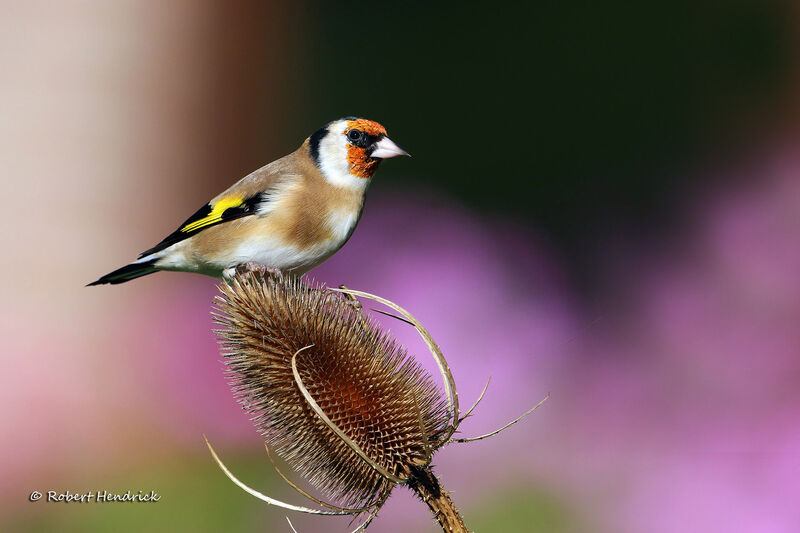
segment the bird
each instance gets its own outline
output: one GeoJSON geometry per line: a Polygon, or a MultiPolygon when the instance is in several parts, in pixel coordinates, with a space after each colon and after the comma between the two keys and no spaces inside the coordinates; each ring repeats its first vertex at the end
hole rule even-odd
{"type": "Polygon", "coordinates": [[[257,266],[280,275],[300,276],[323,262],[339,250],[352,235],[363,211],[365,195],[372,178],[383,159],[410,155],[391,140],[381,123],[362,118],[346,117],[327,124],[305,139],[297,150],[252,172],[204,205],[159,243],[141,253],[136,260],[101,277],[88,285],[119,284],[160,271],[177,271],[203,274],[218,278],[228,277],[241,265],[257,266]]]}

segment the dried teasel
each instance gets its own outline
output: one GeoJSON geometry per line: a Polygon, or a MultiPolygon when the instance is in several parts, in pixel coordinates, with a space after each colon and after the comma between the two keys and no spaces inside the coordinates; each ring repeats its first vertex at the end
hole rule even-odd
{"type": "MultiPolygon", "coordinates": [[[[370,514],[357,531],[369,525],[396,484],[408,485],[429,507],[445,531],[467,531],[457,510],[430,468],[433,452],[450,442],[466,442],[483,439],[497,432],[470,439],[452,439],[460,424],[477,405],[487,388],[468,412],[460,417],[455,383],[440,350],[426,330],[410,314],[392,302],[363,292],[308,286],[296,278],[275,278],[256,271],[240,270],[221,287],[214,316],[232,391],[265,439],[268,452],[273,451],[305,479],[337,503],[328,503],[307,493],[278,472],[292,487],[327,509],[312,509],[279,502],[243,484],[226,468],[209,444],[213,457],[229,478],[243,489],[269,503],[292,510],[325,515],[370,514]],[[393,308],[418,330],[438,363],[444,382],[444,390],[392,339],[363,314],[354,296],[369,298],[393,308]]],[[[522,419],[539,405],[498,431],[522,419]]]]}

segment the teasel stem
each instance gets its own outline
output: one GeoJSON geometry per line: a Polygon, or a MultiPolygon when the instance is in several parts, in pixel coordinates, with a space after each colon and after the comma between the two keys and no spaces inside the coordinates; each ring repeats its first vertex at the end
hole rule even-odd
{"type": "Polygon", "coordinates": [[[449,495],[442,487],[438,479],[433,473],[429,466],[414,467],[406,484],[429,508],[445,533],[469,533],[461,515],[449,495]]]}

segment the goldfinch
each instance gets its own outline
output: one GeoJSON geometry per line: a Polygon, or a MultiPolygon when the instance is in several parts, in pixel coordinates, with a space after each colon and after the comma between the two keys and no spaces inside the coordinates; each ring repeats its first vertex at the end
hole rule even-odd
{"type": "Polygon", "coordinates": [[[192,272],[218,277],[231,273],[236,266],[251,263],[282,273],[301,275],[324,261],[341,248],[352,234],[361,215],[366,190],[382,159],[410,155],[387,137],[385,128],[377,122],[359,118],[349,117],[331,122],[314,133],[295,151],[249,174],[202,207],[157,245],[141,253],[137,260],[100,278],[88,285],[118,284],[162,270],[192,272]]]}

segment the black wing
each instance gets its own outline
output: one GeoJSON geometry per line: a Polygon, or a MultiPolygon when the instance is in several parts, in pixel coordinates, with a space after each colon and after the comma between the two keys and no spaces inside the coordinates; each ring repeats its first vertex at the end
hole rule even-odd
{"type": "Polygon", "coordinates": [[[165,238],[155,246],[141,253],[139,258],[158,252],[194,235],[210,227],[232,220],[255,214],[258,207],[268,199],[268,193],[262,192],[248,198],[233,196],[221,198],[213,203],[206,204],[185,221],[178,229],[165,238]]]}

